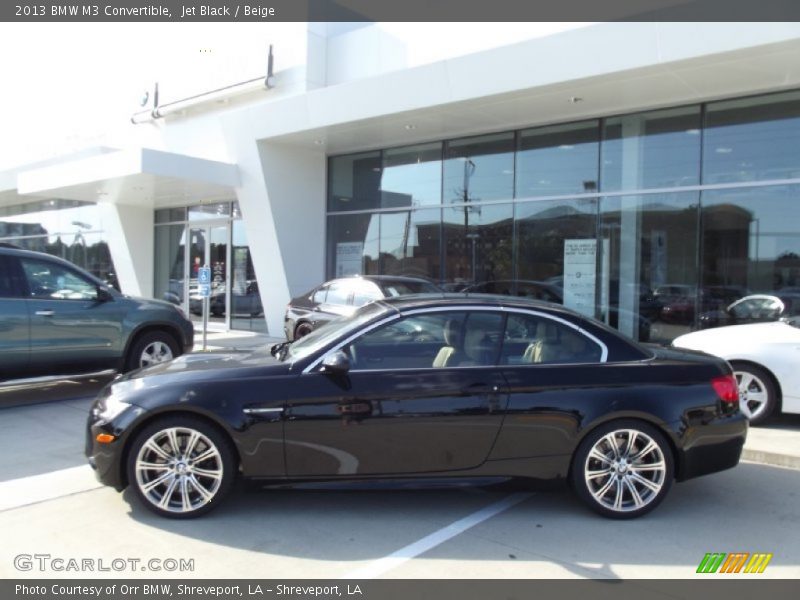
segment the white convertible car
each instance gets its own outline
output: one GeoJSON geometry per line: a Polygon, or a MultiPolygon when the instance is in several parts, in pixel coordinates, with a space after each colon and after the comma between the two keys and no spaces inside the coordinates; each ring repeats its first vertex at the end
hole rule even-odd
{"type": "Polygon", "coordinates": [[[795,413],[800,413],[800,316],[785,320],[773,322],[720,327],[687,334],[674,339],[673,346],[698,350],[724,358],[732,365],[739,385],[741,410],[748,416],[752,424],[758,424],[779,411],[795,413]]]}

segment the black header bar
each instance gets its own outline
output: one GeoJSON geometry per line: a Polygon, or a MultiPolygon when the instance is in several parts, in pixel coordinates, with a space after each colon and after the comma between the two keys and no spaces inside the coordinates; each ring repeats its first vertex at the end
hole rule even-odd
{"type": "Polygon", "coordinates": [[[796,0],[452,0],[254,0],[247,2],[236,0],[210,0],[204,3],[193,0],[108,0],[104,1],[44,0],[28,2],[16,0],[9,3],[0,2],[0,20],[10,22],[206,22],[210,21],[285,22],[359,22],[368,21],[470,22],[635,21],[716,21],[741,22],[800,21],[800,2],[796,0]]]}

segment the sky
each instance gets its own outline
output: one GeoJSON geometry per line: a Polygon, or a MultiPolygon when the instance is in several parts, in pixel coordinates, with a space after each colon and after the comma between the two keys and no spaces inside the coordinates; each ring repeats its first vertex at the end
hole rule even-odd
{"type": "MultiPolygon", "coordinates": [[[[0,28],[0,75],[4,91],[0,96],[0,110],[3,118],[3,137],[0,146],[0,170],[98,145],[125,146],[132,144],[130,116],[140,108],[139,102],[158,80],[162,102],[259,76],[264,72],[268,45],[274,44],[277,71],[305,62],[306,23],[1,23],[0,28]]],[[[415,66],[582,26],[578,23],[383,23],[378,25],[406,44],[407,66],[415,66]]]]}

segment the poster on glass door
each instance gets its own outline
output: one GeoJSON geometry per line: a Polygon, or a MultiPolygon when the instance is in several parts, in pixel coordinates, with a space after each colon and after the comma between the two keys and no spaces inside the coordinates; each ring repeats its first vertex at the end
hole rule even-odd
{"type": "Polygon", "coordinates": [[[343,277],[362,273],[363,242],[343,242],[336,245],[336,277],[343,277]]]}
{"type": "Polygon", "coordinates": [[[593,318],[595,312],[596,267],[597,243],[595,239],[566,239],[564,243],[564,249],[563,302],[565,306],[593,318]]]}

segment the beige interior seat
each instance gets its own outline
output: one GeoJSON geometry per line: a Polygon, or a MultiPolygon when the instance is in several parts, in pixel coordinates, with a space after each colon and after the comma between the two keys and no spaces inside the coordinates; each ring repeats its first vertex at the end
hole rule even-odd
{"type": "Polygon", "coordinates": [[[559,334],[557,326],[554,323],[542,321],[537,326],[535,334],[536,339],[527,346],[522,358],[522,362],[528,364],[550,362],[558,362],[560,349],[559,334]]]}
{"type": "Polygon", "coordinates": [[[446,322],[443,333],[445,344],[439,351],[433,362],[433,368],[442,368],[450,366],[456,366],[463,357],[462,341],[461,336],[461,324],[459,320],[451,319],[446,322]]]}

